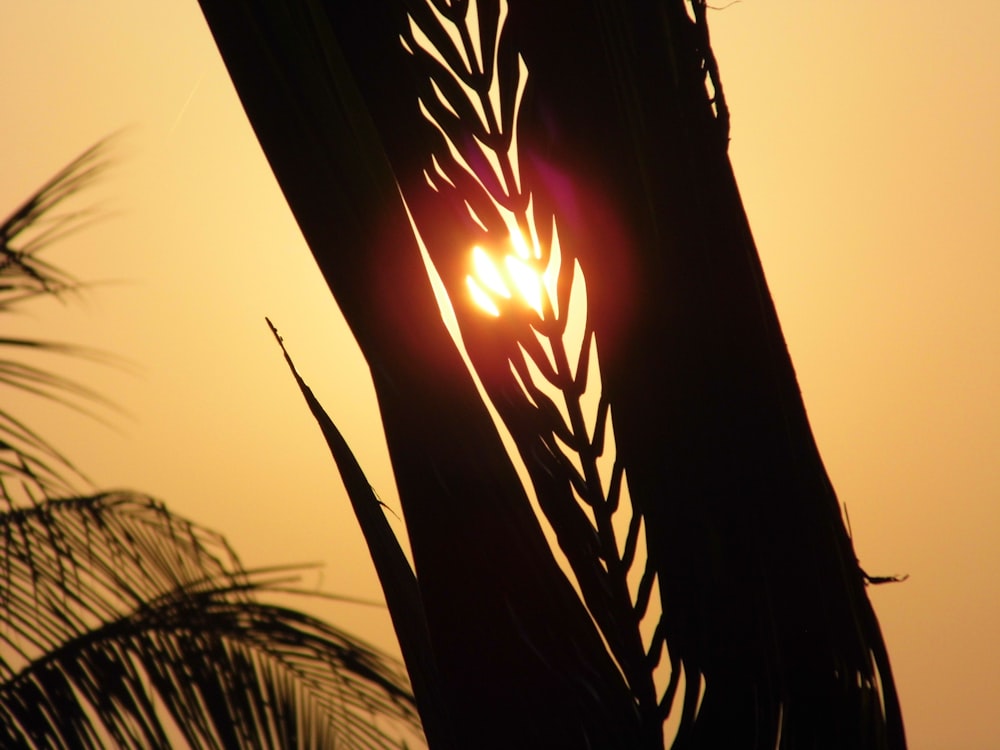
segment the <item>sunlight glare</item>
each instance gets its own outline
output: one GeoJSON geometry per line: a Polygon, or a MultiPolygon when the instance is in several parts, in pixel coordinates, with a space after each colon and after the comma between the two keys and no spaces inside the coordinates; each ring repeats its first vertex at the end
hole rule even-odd
{"type": "Polygon", "coordinates": [[[478,305],[486,312],[494,317],[499,317],[500,311],[488,293],[481,288],[474,278],[471,275],[466,277],[467,284],[474,302],[478,305]]]}
{"type": "Polygon", "coordinates": [[[511,241],[515,250],[520,258],[526,260],[532,255],[525,240],[519,231],[511,231],[511,241]]]}
{"type": "Polygon", "coordinates": [[[544,317],[545,301],[550,297],[542,274],[532,264],[528,247],[520,233],[511,234],[512,245],[520,257],[510,254],[505,257],[503,266],[499,267],[487,251],[478,245],[472,248],[473,274],[466,277],[472,298],[478,306],[494,317],[500,315],[496,297],[513,298],[512,289],[540,317],[544,317]]]}
{"type": "Polygon", "coordinates": [[[488,254],[480,246],[474,246],[473,251],[473,262],[475,273],[479,280],[490,291],[507,299],[511,298],[511,293],[504,282],[502,275],[488,254]]]}
{"type": "Polygon", "coordinates": [[[524,301],[541,317],[542,313],[542,284],[538,273],[525,262],[513,256],[507,256],[506,263],[510,276],[524,301]]]}

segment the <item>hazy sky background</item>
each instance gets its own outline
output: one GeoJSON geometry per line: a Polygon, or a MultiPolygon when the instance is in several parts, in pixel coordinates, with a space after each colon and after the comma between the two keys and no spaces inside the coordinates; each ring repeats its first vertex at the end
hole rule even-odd
{"type": "MultiPolygon", "coordinates": [[[[733,120],[731,155],[820,447],[840,499],[848,505],[859,560],[871,574],[909,573],[908,582],[870,590],[888,640],[912,749],[1000,747],[996,702],[1000,695],[1000,467],[1000,295],[1000,189],[1000,52],[1000,5],[982,0],[945,7],[938,3],[743,0],[709,17],[733,120]]],[[[131,413],[111,418],[118,432],[50,408],[19,401],[20,414],[47,421],[49,434],[103,488],[130,487],[153,494],[184,515],[224,533],[249,567],[292,562],[324,562],[302,580],[304,587],[379,600],[380,593],[334,467],[263,320],[274,319],[303,373],[351,442],[384,501],[398,508],[366,369],[315,267],[254,139],[194,0],[188,2],[37,0],[7,3],[0,15],[0,91],[4,104],[0,212],[8,212],[76,154],[107,134],[126,128],[114,146],[115,167],[86,201],[104,210],[104,220],[53,249],[50,256],[87,280],[114,281],[88,291],[82,305],[36,305],[16,330],[90,344],[129,358],[141,374],[65,363],[131,413]]],[[[306,607],[393,648],[386,612],[352,605],[306,602],[306,607]]]]}

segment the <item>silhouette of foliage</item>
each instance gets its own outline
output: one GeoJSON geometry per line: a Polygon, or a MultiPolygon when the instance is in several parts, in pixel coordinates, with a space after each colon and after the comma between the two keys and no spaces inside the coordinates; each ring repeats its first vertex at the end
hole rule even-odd
{"type": "Polygon", "coordinates": [[[0,601],[4,601],[0,645],[0,736],[4,747],[105,747],[140,748],[169,746],[173,728],[194,748],[287,747],[399,748],[391,733],[393,721],[416,726],[415,711],[400,671],[371,648],[331,626],[293,610],[257,602],[257,594],[280,590],[288,579],[274,571],[246,572],[221,537],[173,515],[153,499],[132,493],[111,493],[43,502],[31,508],[9,508],[0,515],[5,551],[0,579],[0,601]]]}
{"type": "MultiPolygon", "coordinates": [[[[53,177],[0,224],[0,313],[15,313],[24,303],[43,296],[61,297],[80,288],[77,280],[60,268],[47,262],[40,254],[54,242],[81,227],[92,214],[86,210],[66,210],[65,203],[93,182],[107,166],[106,154],[108,145],[106,139],[89,148],[53,177]]],[[[6,409],[0,409],[0,474],[7,483],[14,478],[38,485],[46,493],[70,491],[79,474],[69,459],[63,455],[45,438],[6,409]]],[[[7,354],[0,359],[0,385],[81,408],[81,401],[105,401],[96,393],[66,378],[23,361],[25,352],[48,352],[94,357],[97,353],[60,343],[4,336],[0,340],[0,347],[7,354]]]]}
{"type": "MultiPolygon", "coordinates": [[[[168,747],[180,736],[190,748],[398,748],[420,733],[420,723],[402,666],[350,634],[296,610],[261,601],[260,594],[289,594],[294,568],[246,571],[222,537],[168,511],[164,505],[144,495],[125,491],[80,495],[72,489],[79,478],[71,463],[28,427],[0,411],[4,458],[0,465],[0,709],[0,746],[12,748],[135,748],[168,747]]],[[[76,290],[77,281],[37,255],[53,240],[76,227],[84,212],[51,213],[100,173],[105,141],[86,151],[35,194],[0,227],[0,312],[8,313],[27,300],[76,290]]],[[[13,357],[0,362],[0,381],[16,389],[57,399],[98,396],[40,368],[26,366],[13,357]]],[[[0,340],[15,355],[31,348],[78,354],[74,347],[5,337],[0,340]]]]}
{"type": "MultiPolygon", "coordinates": [[[[728,158],[729,115],[710,42],[705,1],[384,0],[366,3],[201,0],[201,5],[251,123],[302,231],[371,368],[415,563],[383,586],[410,587],[414,575],[419,601],[390,602],[407,665],[434,663],[415,690],[424,720],[447,730],[427,736],[431,747],[782,747],[902,748],[905,739],[888,656],[837,500],[817,450],[728,158]],[[537,500],[537,513],[487,407],[487,400],[509,432],[537,500]],[[587,297],[580,338],[573,347],[566,340],[573,298],[587,297]],[[544,279],[517,300],[519,263],[544,279]],[[581,401],[592,375],[599,406],[587,421],[581,401]],[[564,570],[542,529],[547,523],[569,565],[564,570]],[[614,444],[611,469],[602,475],[597,459],[614,444]],[[442,319],[451,316],[458,326],[455,340],[442,319]],[[668,680],[657,683],[657,664],[668,667],[668,680]],[[493,280],[469,275],[474,262],[493,280]]],[[[342,439],[296,374],[344,477],[377,565],[388,548],[362,475],[342,439]]]]}

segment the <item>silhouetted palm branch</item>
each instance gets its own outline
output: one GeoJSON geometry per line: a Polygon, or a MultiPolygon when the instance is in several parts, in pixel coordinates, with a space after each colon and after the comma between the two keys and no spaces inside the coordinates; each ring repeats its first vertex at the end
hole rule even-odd
{"type": "MultiPolygon", "coordinates": [[[[261,602],[258,594],[288,593],[289,570],[245,571],[222,537],[170,513],[161,503],[132,492],[53,498],[72,493],[76,469],[31,427],[2,410],[0,414],[0,687],[0,746],[14,748],[169,748],[180,737],[192,748],[400,748],[421,730],[405,674],[397,663],[345,632],[292,609],[261,602]]],[[[42,296],[60,296],[80,286],[73,277],[37,256],[49,243],[79,227],[88,211],[60,212],[63,202],[88,185],[104,166],[105,141],[82,154],[44,186],[0,227],[0,313],[12,313],[20,303],[42,296]]],[[[9,357],[0,360],[0,384],[80,409],[80,400],[104,400],[88,389],[18,358],[30,350],[91,357],[95,353],[63,344],[0,336],[9,357]]]]}
{"type": "MultiPolygon", "coordinates": [[[[66,203],[94,181],[107,166],[108,140],[102,140],[85,151],[40,188],[0,225],[0,313],[13,314],[23,303],[39,297],[59,297],[79,289],[80,283],[64,270],[40,257],[40,253],[54,242],[79,229],[93,216],[93,211],[78,208],[66,210],[66,203]]],[[[6,408],[0,409],[0,477],[6,482],[19,481],[38,488],[46,495],[70,492],[79,473],[70,461],[45,438],[6,408]]],[[[87,401],[111,405],[97,393],[70,379],[24,361],[25,354],[41,352],[101,359],[108,359],[97,352],[61,343],[0,335],[0,350],[6,353],[0,360],[0,385],[62,403],[82,412],[87,401]]]]}
{"type": "Polygon", "coordinates": [[[82,153],[41,187],[0,225],[0,311],[8,311],[11,305],[39,295],[58,295],[79,287],[77,280],[62,269],[47,262],[39,257],[39,253],[54,242],[81,227],[84,221],[93,215],[89,210],[60,211],[64,203],[93,182],[107,166],[106,158],[109,140],[102,140],[82,153]]]}
{"type": "MultiPolygon", "coordinates": [[[[521,174],[520,159],[528,160],[529,151],[518,152],[517,129],[525,89],[532,85],[530,73],[505,28],[506,10],[504,3],[442,6],[408,3],[411,24],[402,40],[424,78],[420,101],[422,114],[440,130],[441,143],[432,154],[435,176],[427,175],[428,183],[450,206],[464,206],[481,233],[471,226],[466,236],[476,246],[474,260],[496,280],[486,293],[473,275],[465,279],[479,297],[492,297],[501,331],[483,345],[482,319],[461,302],[452,303],[472,361],[499,413],[512,433],[532,480],[542,514],[556,535],[587,608],[634,695],[644,725],[657,727],[669,715],[678,682],[665,682],[658,696],[653,673],[666,656],[657,598],[652,597],[657,571],[636,553],[641,547],[642,513],[628,495],[624,463],[616,459],[610,403],[601,390],[600,366],[593,323],[587,321],[586,281],[577,256],[559,242],[557,216],[531,192],[530,169],[521,174]],[[592,411],[584,400],[590,385],[600,398],[591,400],[592,411]],[[496,265],[482,247],[490,247],[496,265]]],[[[450,300],[461,300],[464,291],[445,280],[450,300]]],[[[417,231],[434,233],[429,218],[417,221],[417,231]]],[[[439,251],[431,256],[444,267],[446,263],[439,251]]]]}
{"type": "Polygon", "coordinates": [[[5,552],[0,575],[0,743],[5,747],[107,747],[109,741],[122,748],[167,747],[179,733],[192,748],[396,748],[400,733],[420,731],[415,709],[400,668],[371,648],[335,628],[293,610],[257,602],[257,594],[280,589],[287,580],[273,572],[247,573],[221,537],[171,514],[160,503],[133,493],[110,494],[45,502],[30,508],[8,508],[0,517],[5,552]]]}
{"type": "MultiPolygon", "coordinates": [[[[254,129],[315,257],[371,368],[413,553],[420,607],[407,602],[398,614],[426,625],[445,722],[461,747],[814,747],[900,748],[906,745],[887,654],[838,504],[816,448],[727,155],[729,119],[708,34],[705,0],[616,1],[387,0],[365,3],[200,0],[254,129]],[[515,273],[503,258],[510,251],[547,277],[538,305],[509,304],[515,273]],[[509,432],[530,476],[541,513],[536,515],[480,394],[479,383],[509,432]],[[586,294],[586,315],[576,344],[566,341],[573,301],[586,294]],[[468,275],[476,246],[499,282],[481,283],[468,275]],[[570,565],[563,571],[541,530],[547,521],[570,565]],[[589,385],[599,393],[595,414],[584,414],[582,398],[589,385]],[[597,462],[613,434],[616,453],[604,475],[597,462]],[[676,737],[664,737],[664,721],[677,697],[676,737]],[[454,343],[441,319],[453,314],[461,335],[454,343]],[[656,662],[670,663],[667,682],[653,681],[656,662]],[[479,313],[470,290],[500,317],[479,313]],[[439,312],[434,287],[443,287],[448,304],[439,312]],[[466,690],[470,680],[486,686],[484,695],[466,690]]],[[[372,504],[352,456],[300,380],[358,507],[372,504]]],[[[378,566],[383,519],[358,513],[378,566]]],[[[451,741],[428,736],[434,748],[451,741]]]]}

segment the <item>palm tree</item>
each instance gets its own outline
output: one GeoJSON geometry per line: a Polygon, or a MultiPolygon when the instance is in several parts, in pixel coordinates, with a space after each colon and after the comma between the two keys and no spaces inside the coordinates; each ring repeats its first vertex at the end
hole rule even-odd
{"type": "MultiPolygon", "coordinates": [[[[419,733],[419,723],[406,679],[398,664],[344,631],[290,608],[262,601],[260,595],[291,593],[294,568],[247,571],[221,536],[173,514],[161,503],[137,492],[80,493],[76,488],[84,478],[45,438],[5,410],[0,412],[0,531],[4,543],[0,574],[0,746],[12,748],[167,748],[180,738],[191,748],[397,748],[419,733]]],[[[86,212],[65,210],[66,201],[92,181],[106,164],[106,143],[101,142],[73,161],[0,225],[0,311],[9,312],[35,297],[69,294],[80,286],[74,279],[38,256],[54,239],[78,227],[86,212]]],[[[0,360],[0,379],[10,392],[32,393],[81,407],[97,395],[22,359],[25,351],[89,354],[69,346],[9,337],[0,340],[10,358],[0,360]]]]}
{"type": "Polygon", "coordinates": [[[783,747],[902,748],[906,744],[888,656],[838,503],[816,447],[729,162],[728,111],[709,39],[705,0],[638,3],[501,0],[385,0],[369,3],[201,0],[203,11],[259,140],[314,255],[371,368],[416,568],[406,565],[350,450],[297,373],[296,377],[340,467],[381,578],[431,747],[783,747]],[[507,453],[500,430],[509,433],[517,455],[507,453]],[[529,481],[522,484],[514,460],[524,465],[529,481]]]}

